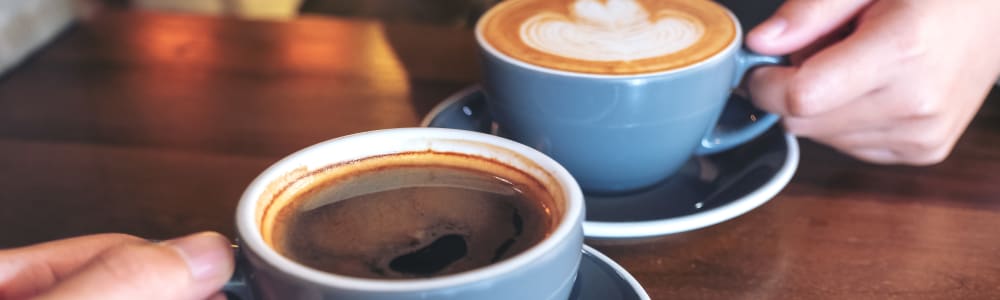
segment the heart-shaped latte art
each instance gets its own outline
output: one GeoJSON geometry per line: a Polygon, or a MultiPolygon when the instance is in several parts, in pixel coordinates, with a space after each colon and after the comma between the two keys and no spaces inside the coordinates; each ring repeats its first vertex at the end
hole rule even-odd
{"type": "Polygon", "coordinates": [[[680,12],[665,10],[656,11],[652,16],[635,0],[606,0],[605,4],[597,0],[577,0],[570,8],[570,16],[552,12],[543,12],[528,19],[521,25],[519,33],[522,40],[529,46],[543,52],[559,56],[588,61],[630,61],[666,55],[686,49],[698,41],[704,34],[704,26],[696,20],[680,12]]]}

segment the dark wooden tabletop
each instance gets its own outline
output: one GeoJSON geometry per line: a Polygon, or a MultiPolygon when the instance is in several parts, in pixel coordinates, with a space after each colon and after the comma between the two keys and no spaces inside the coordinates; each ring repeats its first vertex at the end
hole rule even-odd
{"type": "MultiPolygon", "coordinates": [[[[90,233],[123,232],[158,240],[206,229],[233,235],[233,214],[239,195],[252,178],[272,162],[296,150],[330,138],[373,129],[413,126],[442,98],[478,80],[479,72],[471,30],[408,24],[385,24],[369,20],[308,17],[286,22],[259,22],[207,17],[129,12],[107,12],[71,27],[30,59],[0,78],[0,247],[11,247],[90,233]]],[[[803,140],[801,165],[791,184],[772,201],[740,217],[712,227],[651,239],[608,242],[588,241],[631,271],[655,299],[908,299],[919,298],[964,299],[1000,297],[1000,144],[1000,93],[994,92],[946,162],[930,167],[886,167],[860,163],[824,147],[803,140]]]]}

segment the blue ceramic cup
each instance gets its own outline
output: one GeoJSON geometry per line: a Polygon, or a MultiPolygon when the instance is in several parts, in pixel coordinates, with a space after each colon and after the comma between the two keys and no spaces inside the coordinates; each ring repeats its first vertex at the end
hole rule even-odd
{"type": "Polygon", "coordinates": [[[778,116],[768,114],[759,118],[742,128],[718,128],[717,123],[733,90],[747,71],[756,66],[780,63],[780,58],[753,54],[742,49],[742,32],[734,15],[727,11],[736,30],[735,36],[723,50],[702,61],[678,69],[631,75],[607,75],[573,72],[539,66],[507,55],[496,49],[484,36],[482,22],[477,26],[476,34],[483,58],[484,80],[483,85],[490,111],[497,125],[497,133],[540,150],[565,166],[587,192],[619,193],[648,187],[670,176],[693,155],[708,155],[735,147],[751,140],[776,123],[778,116]]]}
{"type": "Polygon", "coordinates": [[[288,156],[267,169],[249,185],[239,202],[236,215],[241,261],[238,265],[236,278],[227,285],[226,291],[246,300],[255,299],[346,299],[369,300],[463,299],[499,300],[516,299],[566,300],[570,295],[580,263],[583,244],[582,223],[584,212],[583,194],[571,175],[555,161],[535,150],[518,143],[491,135],[463,130],[434,128],[401,128],[366,132],[338,138],[312,146],[288,156]],[[396,154],[428,151],[460,154],[474,161],[485,159],[516,169],[543,184],[553,197],[552,212],[557,221],[545,239],[525,251],[491,265],[459,273],[422,279],[368,279],[328,273],[298,263],[282,255],[268,244],[263,233],[274,221],[267,211],[282,208],[282,203],[275,203],[276,195],[309,179],[311,171],[362,159],[396,154]]]}

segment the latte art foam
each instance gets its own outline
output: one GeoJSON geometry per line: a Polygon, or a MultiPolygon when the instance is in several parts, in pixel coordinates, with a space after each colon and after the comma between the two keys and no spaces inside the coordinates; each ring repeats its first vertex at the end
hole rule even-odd
{"type": "Polygon", "coordinates": [[[685,67],[705,60],[726,49],[736,40],[737,30],[735,20],[724,7],[710,0],[508,0],[502,2],[486,13],[477,24],[477,36],[486,49],[531,65],[571,72],[610,75],[626,75],[658,72],[685,67]]]}
{"type": "Polygon", "coordinates": [[[569,16],[553,12],[543,12],[525,21],[520,27],[520,37],[528,46],[550,54],[583,60],[598,61],[629,61],[655,57],[673,53],[690,47],[704,35],[704,26],[696,19],[677,11],[667,10],[657,11],[653,18],[636,0],[610,0],[603,4],[595,0],[579,0],[571,6],[572,10],[569,16]]]}

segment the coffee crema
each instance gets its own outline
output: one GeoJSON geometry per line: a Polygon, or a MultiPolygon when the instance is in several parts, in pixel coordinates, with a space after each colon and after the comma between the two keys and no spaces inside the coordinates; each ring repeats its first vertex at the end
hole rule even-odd
{"type": "Polygon", "coordinates": [[[427,151],[377,156],[335,165],[314,171],[291,174],[272,195],[268,205],[260,210],[261,232],[266,242],[279,253],[308,267],[330,273],[356,277],[382,279],[426,278],[468,271],[505,260],[536,245],[554,230],[563,210],[546,187],[528,174],[496,161],[460,154],[427,151]]]}
{"type": "Polygon", "coordinates": [[[483,16],[476,29],[482,39],[496,50],[510,57],[533,65],[565,71],[607,75],[628,75],[658,72],[681,68],[703,61],[726,49],[736,36],[736,25],[726,9],[715,2],[703,0],[510,0],[498,4],[483,16]]]}

